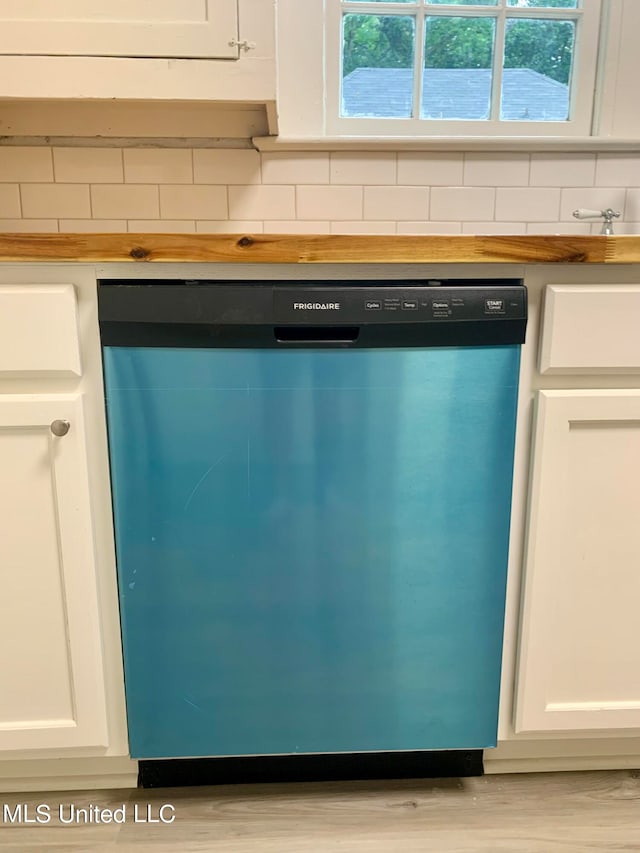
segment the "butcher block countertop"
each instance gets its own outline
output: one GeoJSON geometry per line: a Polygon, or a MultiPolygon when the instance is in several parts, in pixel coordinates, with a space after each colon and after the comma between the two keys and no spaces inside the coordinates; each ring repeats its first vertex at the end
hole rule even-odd
{"type": "Polygon", "coordinates": [[[137,262],[304,263],[512,263],[628,264],[640,262],[640,236],[570,236],[564,235],[492,236],[391,236],[231,234],[65,234],[0,234],[0,262],[137,262]]]}

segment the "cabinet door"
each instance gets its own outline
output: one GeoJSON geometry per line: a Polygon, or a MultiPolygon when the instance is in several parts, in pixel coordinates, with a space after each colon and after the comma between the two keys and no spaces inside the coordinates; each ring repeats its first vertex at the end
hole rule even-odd
{"type": "Polygon", "coordinates": [[[80,394],[43,396],[0,396],[0,621],[0,750],[107,746],[106,708],[83,423],[80,394]],[[50,424],[57,419],[69,421],[70,428],[66,436],[54,436],[50,424]]]}
{"type": "Polygon", "coordinates": [[[97,56],[237,58],[239,49],[232,45],[237,39],[237,0],[107,0],[59,0],[55,4],[45,0],[0,0],[0,54],[74,55],[97,56]]]}
{"type": "Polygon", "coordinates": [[[588,391],[539,391],[535,440],[515,723],[518,732],[640,728],[640,643],[638,637],[638,617],[640,597],[640,390],[592,390],[588,391]]]}

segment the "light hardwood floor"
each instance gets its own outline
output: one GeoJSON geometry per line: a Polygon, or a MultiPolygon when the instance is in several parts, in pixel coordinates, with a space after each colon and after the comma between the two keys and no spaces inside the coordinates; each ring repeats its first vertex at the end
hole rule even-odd
{"type": "Polygon", "coordinates": [[[51,806],[52,819],[48,825],[19,826],[0,822],[0,853],[30,853],[36,851],[83,853],[131,853],[212,851],[216,853],[322,853],[437,851],[441,853],[571,853],[591,851],[640,851],[640,772],[623,771],[499,776],[469,779],[238,786],[56,794],[0,795],[0,804],[28,803],[32,811],[38,803],[51,806]],[[70,803],[80,808],[93,804],[105,809],[126,805],[128,821],[122,825],[62,825],[57,818],[61,802],[68,817],[70,803]],[[146,815],[150,803],[155,817],[164,803],[175,806],[175,821],[169,825],[133,823],[133,806],[138,803],[139,816],[146,815]]]}

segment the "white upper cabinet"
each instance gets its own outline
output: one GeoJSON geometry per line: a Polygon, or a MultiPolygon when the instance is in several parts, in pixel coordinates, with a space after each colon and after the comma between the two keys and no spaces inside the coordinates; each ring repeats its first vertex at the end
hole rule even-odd
{"type": "Polygon", "coordinates": [[[17,135],[143,136],[245,137],[276,130],[275,0],[62,0],[54,3],[47,0],[0,0],[0,131],[17,135]],[[106,114],[92,112],[94,102],[105,102],[106,114]],[[161,131],[152,106],[162,104],[161,131]],[[180,106],[191,105],[186,124],[180,106]],[[231,104],[236,112],[226,117],[223,109],[231,104]],[[45,107],[59,101],[53,114],[45,107]],[[214,106],[218,120],[211,119],[214,106]]]}
{"type": "Polygon", "coordinates": [[[640,390],[608,390],[540,391],[536,421],[515,719],[516,732],[568,731],[640,729],[640,643],[638,639],[638,606],[640,595],[640,390]]]}
{"type": "Polygon", "coordinates": [[[0,54],[34,54],[46,56],[83,56],[197,58],[237,58],[238,21],[237,0],[59,0],[53,4],[48,0],[0,0],[0,54]]]}

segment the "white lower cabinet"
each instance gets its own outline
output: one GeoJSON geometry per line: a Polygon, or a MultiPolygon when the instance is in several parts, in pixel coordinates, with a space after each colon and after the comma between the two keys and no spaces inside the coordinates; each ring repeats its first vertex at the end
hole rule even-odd
{"type": "Polygon", "coordinates": [[[640,601],[640,390],[539,391],[536,420],[515,717],[515,732],[526,732],[640,729],[640,642],[638,633],[640,601]]]}
{"type": "MultiPolygon", "coordinates": [[[[0,751],[80,747],[105,747],[108,741],[104,667],[99,616],[89,487],[81,394],[0,395],[0,587],[0,751]],[[55,435],[51,426],[54,421],[68,421],[69,429],[65,435],[55,435]]],[[[57,424],[57,433],[66,428],[57,424]]]]}

